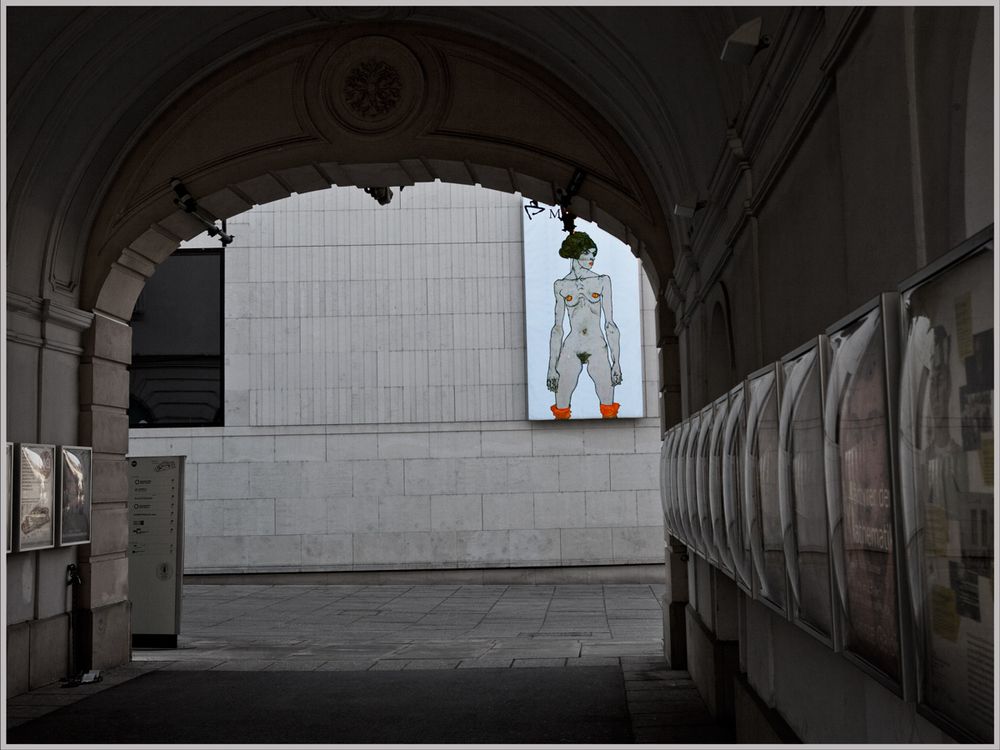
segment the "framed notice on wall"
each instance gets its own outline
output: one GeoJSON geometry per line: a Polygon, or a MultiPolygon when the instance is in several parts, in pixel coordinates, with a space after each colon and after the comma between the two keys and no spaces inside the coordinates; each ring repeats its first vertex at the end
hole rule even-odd
{"type": "Polygon", "coordinates": [[[5,448],[3,471],[4,481],[4,525],[6,540],[6,553],[12,552],[13,535],[12,530],[13,526],[12,522],[13,514],[13,475],[14,471],[13,460],[14,452],[12,443],[6,443],[5,448]]]}
{"type": "Polygon", "coordinates": [[[745,538],[742,508],[743,496],[743,447],[745,440],[745,385],[741,384],[729,391],[729,409],[724,427],[722,471],[723,510],[725,519],[726,539],[733,564],[734,577],[738,585],[745,593],[752,594],[752,579],[748,543],[745,538]]]}
{"type": "Polygon", "coordinates": [[[687,442],[685,448],[685,503],[689,532],[689,538],[688,545],[693,549],[703,553],[703,548],[697,502],[698,447],[702,424],[702,414],[698,413],[689,418],[690,427],[687,442]]]}
{"type": "Polygon", "coordinates": [[[676,460],[675,454],[677,438],[680,431],[678,427],[673,427],[666,433],[663,443],[661,462],[661,500],[665,526],[669,533],[675,537],[680,538],[681,534],[679,530],[678,519],[676,511],[676,478],[674,468],[676,460]]]}
{"type": "Polygon", "coordinates": [[[695,508],[696,524],[699,531],[699,553],[708,560],[714,562],[716,557],[712,549],[712,543],[713,535],[710,516],[708,493],[709,465],[709,452],[710,438],[714,412],[714,405],[710,404],[702,409],[700,413],[700,426],[698,439],[695,448],[696,487],[695,498],[695,508]]]}
{"type": "Polygon", "coordinates": [[[783,383],[779,423],[778,483],[787,568],[791,594],[790,611],[793,621],[831,647],[836,646],[832,602],[832,575],[829,551],[829,527],[827,513],[824,465],[823,402],[827,356],[825,336],[820,336],[782,359],[783,383]]]}
{"type": "Polygon", "coordinates": [[[781,525],[778,492],[778,408],[780,393],[780,372],[777,365],[772,364],[752,374],[748,379],[749,402],[747,411],[746,442],[744,449],[744,512],[746,516],[745,528],[749,537],[752,559],[758,582],[758,598],[784,615],[787,611],[786,578],[783,535],[781,525]]]}
{"type": "Polygon", "coordinates": [[[687,484],[688,443],[692,432],[690,420],[686,420],[679,427],[680,431],[677,442],[675,467],[678,522],[681,540],[689,547],[693,545],[689,514],[688,515],[687,493],[688,489],[687,484]]]}
{"type": "Polygon", "coordinates": [[[994,435],[995,415],[994,366],[994,251],[992,227],[901,286],[905,340],[900,392],[900,487],[905,510],[904,532],[915,627],[918,699],[922,711],[968,742],[994,741],[994,528],[995,510],[994,435]]]}
{"type": "Polygon", "coordinates": [[[707,446],[708,456],[707,466],[708,475],[707,484],[708,505],[703,510],[703,522],[710,553],[710,561],[717,566],[727,570],[731,569],[725,538],[725,528],[722,493],[722,441],[728,409],[728,393],[715,401],[713,405],[713,414],[707,446]]]}
{"type": "Polygon", "coordinates": [[[58,515],[59,523],[59,546],[69,546],[91,542],[91,519],[92,499],[91,494],[92,450],[88,447],[64,446],[59,448],[59,486],[60,510],[58,515]]]}
{"type": "Polygon", "coordinates": [[[54,499],[55,495],[55,449],[53,445],[19,443],[15,445],[14,459],[17,470],[16,485],[16,509],[13,519],[16,524],[15,540],[17,552],[50,548],[55,545],[54,499]]]}
{"type": "Polygon", "coordinates": [[[879,297],[827,330],[832,355],[824,405],[824,459],[828,513],[831,527],[831,550],[844,653],[891,689],[903,694],[901,601],[897,551],[899,547],[894,469],[892,384],[896,383],[898,328],[898,295],[879,297]]]}

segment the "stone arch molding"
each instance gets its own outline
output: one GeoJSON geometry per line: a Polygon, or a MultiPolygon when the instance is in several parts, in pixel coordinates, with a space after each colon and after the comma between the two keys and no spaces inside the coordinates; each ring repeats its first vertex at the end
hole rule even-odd
{"type": "Polygon", "coordinates": [[[657,198],[638,160],[597,111],[552,76],[497,47],[449,32],[385,22],[309,32],[265,46],[223,67],[180,95],[134,143],[110,182],[89,234],[80,283],[80,308],[94,311],[93,323],[82,336],[79,375],[79,440],[94,447],[94,544],[82,550],[81,569],[85,581],[76,604],[86,612],[81,659],[99,667],[128,661],[127,540],[125,455],[128,450],[128,364],[131,358],[131,315],[144,283],[182,241],[199,235],[205,227],[174,204],[170,178],[181,178],[204,212],[217,219],[229,218],[258,205],[330,186],[397,186],[435,180],[484,186],[554,203],[557,188],[566,186],[578,167],[589,175],[572,204],[574,212],[624,240],[642,260],[655,291],[661,287],[673,265],[666,228],[657,198]],[[105,638],[97,634],[114,630],[121,637],[105,638]]]}
{"type": "Polygon", "coordinates": [[[145,281],[182,240],[198,235],[204,227],[174,205],[169,179],[179,176],[211,217],[223,219],[292,194],[339,186],[402,186],[433,180],[480,185],[554,203],[557,189],[566,185],[577,167],[588,175],[572,205],[575,212],[624,240],[642,260],[655,289],[673,265],[666,230],[650,183],[637,160],[597,112],[543,70],[531,70],[502,50],[441,34],[384,24],[313,33],[271,45],[229,65],[184,94],[135,146],[110,187],[91,234],[82,281],[82,307],[126,322],[145,281]]]}

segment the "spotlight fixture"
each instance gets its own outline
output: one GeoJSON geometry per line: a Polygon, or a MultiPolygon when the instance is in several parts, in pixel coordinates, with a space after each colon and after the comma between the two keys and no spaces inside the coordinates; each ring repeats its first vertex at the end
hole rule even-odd
{"type": "Polygon", "coordinates": [[[234,236],[226,232],[225,220],[222,221],[222,229],[215,225],[215,221],[201,214],[197,202],[180,179],[175,177],[170,179],[170,185],[177,197],[173,200],[175,204],[197,220],[204,226],[208,234],[213,237],[218,237],[223,247],[233,242],[234,236]]]}
{"type": "Polygon", "coordinates": [[[364,192],[368,194],[378,202],[382,206],[388,205],[391,202],[393,195],[391,188],[387,187],[370,187],[364,188],[364,192]]]}
{"type": "Polygon", "coordinates": [[[721,60],[736,64],[749,65],[758,51],[768,47],[770,43],[770,37],[761,35],[762,25],[762,19],[758,17],[743,24],[728,37],[721,54],[721,60]]]}
{"type": "Polygon", "coordinates": [[[587,175],[583,170],[577,168],[566,188],[557,188],[555,192],[560,211],[564,231],[571,233],[575,230],[575,219],[577,218],[570,208],[572,198],[577,195],[582,184],[587,175]]]}
{"type": "Polygon", "coordinates": [[[684,218],[692,218],[699,211],[706,206],[706,201],[702,200],[698,200],[696,196],[688,196],[675,204],[673,211],[673,215],[684,218]]]}

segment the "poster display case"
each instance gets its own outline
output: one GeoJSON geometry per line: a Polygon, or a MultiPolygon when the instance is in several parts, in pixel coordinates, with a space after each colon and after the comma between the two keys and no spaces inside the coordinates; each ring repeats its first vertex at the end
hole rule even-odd
{"type": "Polygon", "coordinates": [[[729,392],[729,409],[723,429],[722,466],[722,487],[724,522],[728,547],[735,581],[745,593],[752,594],[752,576],[748,542],[745,538],[742,509],[743,495],[743,450],[746,424],[745,409],[745,384],[740,384],[729,392]]]}
{"type": "Polygon", "coordinates": [[[832,575],[829,550],[829,531],[824,470],[823,397],[828,356],[826,337],[820,336],[787,355],[782,360],[783,381],[779,422],[778,482],[782,526],[791,599],[790,613],[794,622],[832,648],[836,648],[832,598],[832,575]]]}
{"type": "Polygon", "coordinates": [[[12,552],[13,546],[13,523],[12,525],[14,488],[13,477],[14,470],[13,461],[14,452],[12,443],[6,443],[5,448],[3,471],[4,483],[4,525],[6,540],[6,553],[12,552]]]}
{"type": "Polygon", "coordinates": [[[19,443],[14,446],[14,462],[17,473],[15,489],[15,509],[12,517],[17,526],[14,542],[18,552],[51,548],[56,543],[54,514],[55,482],[55,445],[19,443]]]}
{"type": "Polygon", "coordinates": [[[685,486],[686,514],[688,522],[690,537],[688,544],[695,551],[702,552],[703,548],[697,504],[697,476],[698,470],[697,453],[702,423],[700,412],[690,418],[690,428],[686,446],[685,465],[685,486]]]}
{"type": "Polygon", "coordinates": [[[712,528],[710,519],[708,495],[709,441],[714,413],[714,404],[710,404],[699,411],[699,434],[695,449],[696,484],[695,501],[695,514],[699,545],[698,552],[707,560],[714,563],[716,557],[712,550],[712,528]]]}
{"type": "Polygon", "coordinates": [[[732,566],[726,542],[722,492],[722,441],[725,423],[728,412],[728,393],[715,401],[713,405],[713,416],[708,441],[708,506],[703,511],[703,527],[706,531],[707,541],[709,545],[710,559],[714,564],[731,573],[732,566]]]}
{"type": "Polygon", "coordinates": [[[675,471],[677,492],[677,503],[679,527],[681,534],[680,538],[688,548],[692,546],[692,533],[688,511],[687,496],[688,477],[687,464],[688,445],[692,432],[692,425],[690,420],[686,420],[682,423],[678,442],[676,463],[674,467],[675,471]]]}
{"type": "Polygon", "coordinates": [[[900,529],[896,516],[899,507],[896,501],[893,402],[898,364],[899,296],[885,293],[829,328],[827,334],[832,354],[824,403],[824,460],[837,612],[844,654],[897,694],[907,695],[903,662],[908,638],[901,617],[904,602],[899,566],[900,529]]]}
{"type": "Polygon", "coordinates": [[[995,394],[994,385],[994,251],[992,226],[900,286],[905,347],[901,367],[900,412],[900,484],[907,569],[914,628],[917,699],[921,712],[963,741],[986,743],[994,741],[995,494],[994,455],[995,394]]]}
{"type": "Polygon", "coordinates": [[[674,427],[674,441],[670,448],[670,464],[668,468],[671,503],[669,512],[673,513],[675,536],[686,544],[687,535],[684,530],[683,509],[681,505],[681,487],[679,474],[681,463],[681,448],[683,444],[684,427],[683,424],[674,427]]]}
{"type": "Polygon", "coordinates": [[[60,509],[57,515],[59,546],[68,546],[89,543],[91,539],[92,489],[92,451],[90,447],[70,446],[62,446],[58,448],[59,458],[59,487],[60,509]]]}
{"type": "Polygon", "coordinates": [[[757,583],[757,598],[782,614],[787,614],[787,590],[784,545],[780,515],[778,492],[778,404],[780,396],[780,370],[776,363],[754,372],[747,380],[748,403],[744,455],[744,527],[749,539],[751,555],[757,583]]]}
{"type": "Polygon", "coordinates": [[[675,505],[675,495],[674,480],[672,473],[674,447],[678,430],[675,426],[665,433],[662,445],[660,467],[660,484],[661,504],[666,530],[676,538],[678,534],[674,509],[675,505]]]}

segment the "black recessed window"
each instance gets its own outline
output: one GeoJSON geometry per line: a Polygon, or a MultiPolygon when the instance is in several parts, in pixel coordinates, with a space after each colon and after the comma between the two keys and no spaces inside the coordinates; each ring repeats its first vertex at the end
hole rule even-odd
{"type": "Polygon", "coordinates": [[[147,283],[137,302],[132,319],[132,364],[130,370],[129,424],[132,428],[215,426],[223,425],[223,272],[224,256],[221,249],[179,249],[161,264],[147,283]]]}

